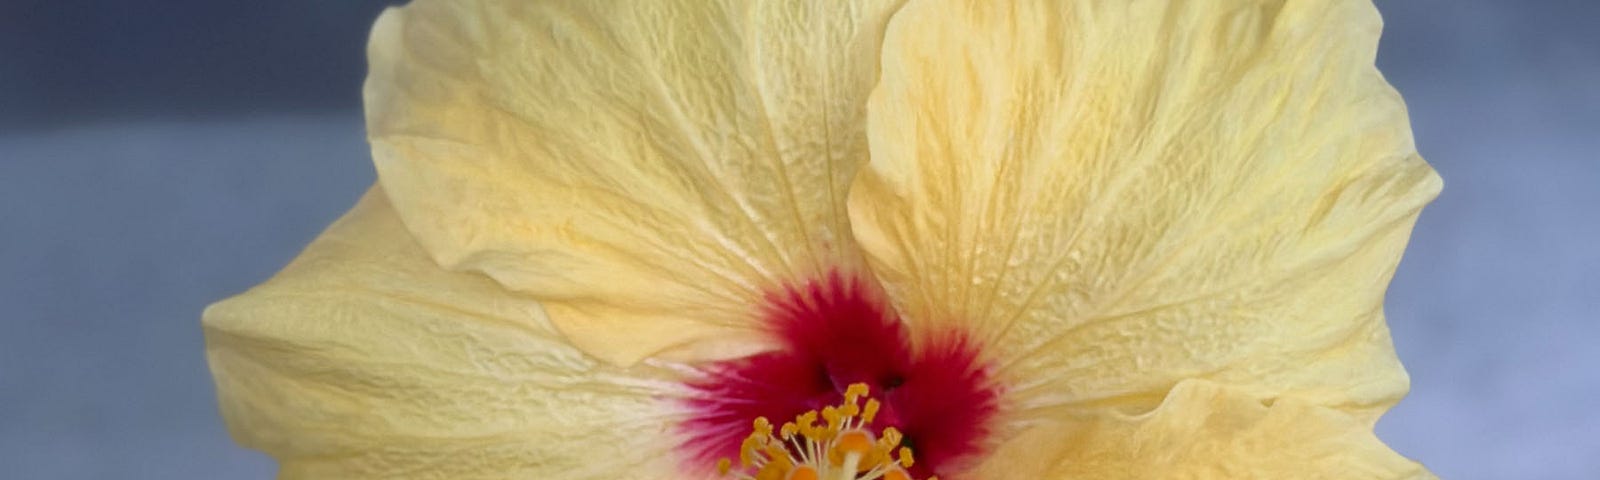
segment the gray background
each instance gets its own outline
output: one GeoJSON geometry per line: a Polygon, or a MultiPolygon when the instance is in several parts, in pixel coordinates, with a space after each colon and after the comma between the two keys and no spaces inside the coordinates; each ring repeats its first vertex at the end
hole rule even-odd
{"type": "MultiPolygon", "coordinates": [[[[232,445],[217,418],[197,320],[204,305],[264,280],[356,199],[371,180],[358,106],[365,30],[384,2],[339,0],[113,2],[0,0],[0,313],[0,478],[252,479],[272,476],[270,460],[232,445]]],[[[1600,322],[1600,221],[1600,1],[1383,0],[1388,25],[1379,64],[1409,101],[1421,150],[1446,180],[1446,191],[1423,215],[1390,293],[1388,312],[1400,354],[1413,374],[1413,394],[1378,425],[1381,437],[1448,479],[1600,479],[1600,374],[1600,322]]]]}

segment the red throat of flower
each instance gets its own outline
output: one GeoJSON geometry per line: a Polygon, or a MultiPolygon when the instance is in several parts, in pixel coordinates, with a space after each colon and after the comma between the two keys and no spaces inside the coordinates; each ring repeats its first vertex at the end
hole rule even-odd
{"type": "Polygon", "coordinates": [[[884,438],[899,437],[898,446],[914,451],[915,459],[904,472],[918,479],[937,474],[948,479],[953,468],[978,453],[989,422],[996,409],[997,391],[985,369],[979,363],[978,352],[962,331],[919,335],[914,346],[900,319],[861,280],[833,275],[824,280],[790,288],[770,296],[765,318],[782,345],[778,350],[709,366],[708,375],[689,384],[701,393],[689,403],[694,415],[683,427],[689,439],[684,447],[691,458],[709,467],[722,458],[738,459],[757,418],[780,424],[807,413],[844,405],[847,390],[868,390],[876,403],[870,430],[893,432],[884,438]]]}

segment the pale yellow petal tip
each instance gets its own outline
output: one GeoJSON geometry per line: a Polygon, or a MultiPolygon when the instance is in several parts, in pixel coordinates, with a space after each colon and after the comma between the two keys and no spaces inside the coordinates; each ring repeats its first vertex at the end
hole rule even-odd
{"type": "MultiPolygon", "coordinates": [[[[258,330],[260,326],[251,321],[248,316],[240,313],[246,311],[250,293],[245,293],[214,303],[205,308],[201,315],[201,327],[205,340],[206,351],[211,352],[225,347],[230,338],[248,338],[256,335],[251,332],[258,330]]],[[[212,362],[210,366],[214,374],[218,373],[216,363],[212,362]]]]}
{"type": "Polygon", "coordinates": [[[1420,189],[1428,193],[1427,197],[1430,202],[1438,197],[1444,189],[1445,183],[1443,177],[1439,174],[1437,170],[1428,165],[1428,178],[1424,181],[1423,185],[1420,189]]]}
{"type": "MultiPolygon", "coordinates": [[[[385,130],[394,116],[394,110],[403,106],[404,102],[396,99],[401,95],[396,69],[403,55],[403,29],[405,21],[404,7],[387,7],[375,20],[370,30],[366,49],[369,72],[365,79],[362,90],[365,119],[368,125],[367,134],[369,141],[375,138],[375,134],[385,130]]],[[[374,161],[382,161],[382,156],[374,152],[374,161]]]]}
{"type": "Polygon", "coordinates": [[[212,303],[206,306],[201,312],[200,319],[202,325],[208,328],[212,325],[223,322],[222,312],[227,308],[225,305],[235,297],[230,297],[212,303]]]}

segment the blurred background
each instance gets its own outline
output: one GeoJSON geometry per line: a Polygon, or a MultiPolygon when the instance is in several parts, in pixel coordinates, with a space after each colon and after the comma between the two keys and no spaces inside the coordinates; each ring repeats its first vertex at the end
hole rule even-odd
{"type": "MultiPolygon", "coordinates": [[[[265,280],[356,199],[373,180],[359,110],[366,29],[386,2],[370,0],[168,0],[161,2],[0,0],[0,307],[0,479],[266,479],[275,471],[270,459],[232,444],[217,415],[197,318],[203,306],[265,280]]],[[[1390,291],[1387,310],[1397,346],[1413,377],[1413,393],[1379,424],[1379,436],[1446,479],[1600,479],[1600,282],[1600,23],[1600,1],[1379,0],[1388,23],[1378,64],[1408,100],[1420,149],[1446,180],[1444,194],[1424,212],[1390,291]]]]}

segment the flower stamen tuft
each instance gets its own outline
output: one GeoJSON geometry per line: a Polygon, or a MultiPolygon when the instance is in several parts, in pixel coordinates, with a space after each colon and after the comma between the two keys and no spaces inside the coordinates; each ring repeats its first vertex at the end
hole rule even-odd
{"type": "Polygon", "coordinates": [[[718,461],[717,470],[720,475],[742,480],[913,480],[907,470],[914,462],[911,448],[900,444],[904,436],[892,426],[875,433],[870,427],[881,403],[868,397],[870,390],[865,382],[848,385],[841,404],[805,412],[778,427],[775,436],[772,422],[763,416],[753,420],[752,433],[742,440],[737,469],[727,457],[718,461]]]}

